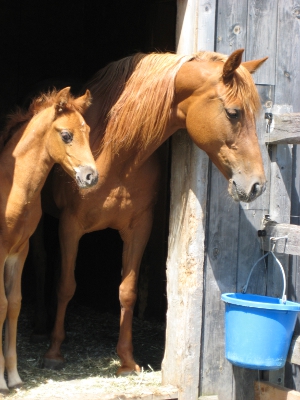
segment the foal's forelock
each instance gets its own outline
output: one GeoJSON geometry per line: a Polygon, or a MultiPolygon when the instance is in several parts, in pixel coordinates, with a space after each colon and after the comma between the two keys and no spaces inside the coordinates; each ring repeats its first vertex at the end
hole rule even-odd
{"type": "MultiPolygon", "coordinates": [[[[6,124],[3,130],[0,134],[0,152],[13,135],[17,132],[37,114],[55,104],[56,96],[58,91],[55,89],[45,94],[45,93],[33,99],[27,111],[19,108],[13,113],[8,116],[6,124]]],[[[76,100],[71,94],[68,103],[63,112],[73,111],[74,109],[81,113],[82,113],[80,107],[76,104],[76,100]]]]}

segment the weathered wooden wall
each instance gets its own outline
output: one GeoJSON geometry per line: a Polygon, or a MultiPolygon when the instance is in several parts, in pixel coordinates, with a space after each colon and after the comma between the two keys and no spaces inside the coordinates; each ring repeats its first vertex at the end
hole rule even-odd
{"type": "MultiPolygon", "coordinates": [[[[254,400],[254,381],[263,377],[275,383],[285,383],[286,387],[299,390],[300,382],[298,367],[287,364],[285,375],[282,370],[263,375],[260,371],[233,367],[225,358],[224,327],[224,305],[220,299],[222,293],[239,292],[246,281],[251,267],[263,253],[257,231],[261,229],[263,216],[269,213],[276,222],[297,224],[300,220],[299,191],[299,151],[296,145],[286,144],[269,144],[266,128],[265,112],[276,114],[299,112],[300,106],[299,80],[300,76],[300,0],[228,0],[208,1],[204,4],[191,0],[178,0],[178,25],[181,39],[201,45],[204,50],[210,49],[212,34],[215,39],[213,49],[226,55],[239,48],[245,48],[244,59],[248,60],[269,56],[268,60],[254,76],[262,103],[261,113],[257,120],[257,127],[268,183],[267,191],[252,204],[234,203],[227,193],[227,182],[213,165],[209,166],[207,185],[207,201],[205,206],[203,189],[198,192],[193,189],[193,174],[190,182],[185,174],[196,161],[204,156],[190,150],[185,155],[193,158],[184,166],[176,160],[176,141],[173,150],[172,202],[169,251],[168,268],[168,294],[169,308],[168,315],[169,327],[164,368],[166,377],[168,371],[173,374],[179,388],[179,399],[196,400],[195,389],[199,386],[199,395],[217,395],[219,400],[254,400]],[[206,228],[206,235],[200,229],[198,251],[188,246],[184,234],[189,231],[183,221],[181,232],[175,231],[175,226],[182,215],[182,200],[189,201],[191,191],[193,207],[196,200],[207,212],[206,220],[202,209],[203,224],[206,228]],[[178,276],[188,264],[191,251],[198,256],[198,268],[203,268],[203,277],[201,271],[195,271],[195,282],[203,287],[189,291],[189,285],[183,283],[178,276]],[[185,360],[196,361],[199,349],[200,365],[198,379],[191,384],[191,379],[195,379],[189,367],[184,380],[182,376],[187,365],[185,360]],[[190,20],[188,30],[181,30],[185,11],[190,16],[193,11],[196,17],[190,20]],[[194,341],[193,332],[185,333],[195,327],[201,346],[194,341]],[[195,297],[198,304],[189,302],[195,292],[199,294],[195,297]],[[166,366],[166,361],[174,363],[174,368],[166,366]],[[216,21],[207,27],[202,22],[216,21]],[[173,268],[180,268],[176,277],[173,268]],[[206,246],[204,254],[202,249],[204,239],[206,246]],[[180,352],[182,357],[181,365],[178,356],[180,352]],[[199,316],[203,319],[199,326],[199,316]],[[184,385],[190,388],[185,392],[184,385]],[[205,257],[202,267],[203,253],[205,257]]],[[[249,292],[279,296],[282,289],[282,278],[269,259],[255,274],[249,287],[249,292]]],[[[300,276],[298,268],[298,256],[279,255],[288,277],[288,297],[300,303],[300,276]]],[[[201,219],[201,211],[196,216],[201,219]]],[[[199,366],[194,365],[196,373],[199,366]]],[[[169,375],[170,383],[174,383],[169,375]]],[[[198,227],[202,224],[197,220],[198,227]]],[[[187,213],[191,210],[185,207],[187,213]]]]}
{"type": "MultiPolygon", "coordinates": [[[[212,167],[210,186],[210,199],[207,235],[207,255],[204,279],[205,286],[201,359],[200,394],[218,394],[220,400],[241,399],[249,400],[254,398],[253,381],[262,376],[261,372],[234,367],[224,359],[224,324],[224,305],[220,300],[221,293],[240,291],[254,262],[263,254],[257,233],[264,215],[269,213],[276,222],[290,223],[292,196],[299,209],[299,199],[293,188],[298,187],[297,174],[293,176],[292,169],[296,162],[292,155],[292,146],[287,144],[266,145],[266,121],[263,116],[265,112],[279,113],[298,112],[300,107],[299,94],[295,89],[299,83],[300,75],[300,62],[299,37],[300,33],[299,2],[291,0],[248,1],[224,0],[217,2],[216,51],[228,54],[238,48],[245,48],[245,60],[269,56],[268,60],[254,76],[262,101],[262,111],[257,123],[258,132],[268,181],[268,189],[261,197],[251,204],[233,204],[230,198],[225,199],[227,184],[214,167],[212,167]]],[[[279,297],[282,289],[282,280],[279,273],[269,260],[268,265],[262,265],[249,291],[279,297]]],[[[299,274],[296,271],[298,259],[294,260],[289,270],[289,255],[279,255],[289,278],[289,294],[293,293],[293,299],[300,301],[300,292],[295,291],[299,274]]],[[[285,376],[286,386],[293,388],[299,387],[297,372],[298,367],[288,365],[285,376]]],[[[283,371],[273,371],[267,378],[276,383],[283,383],[284,376],[283,371]]]]}

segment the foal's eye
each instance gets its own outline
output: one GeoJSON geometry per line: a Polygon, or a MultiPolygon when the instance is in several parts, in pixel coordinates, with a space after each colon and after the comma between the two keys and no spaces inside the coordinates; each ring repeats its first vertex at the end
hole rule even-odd
{"type": "Polygon", "coordinates": [[[228,118],[233,119],[238,119],[240,115],[240,110],[235,109],[231,108],[227,108],[229,109],[225,109],[226,113],[228,117],[228,118]]]}
{"type": "Polygon", "coordinates": [[[62,130],[60,133],[63,141],[68,144],[69,143],[71,143],[73,139],[73,135],[70,132],[66,130],[62,130]]]}

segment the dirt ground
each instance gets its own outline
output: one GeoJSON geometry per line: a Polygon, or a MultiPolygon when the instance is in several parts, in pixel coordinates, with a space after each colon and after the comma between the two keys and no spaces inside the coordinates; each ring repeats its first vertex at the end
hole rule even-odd
{"type": "MultiPolygon", "coordinates": [[[[86,307],[74,303],[69,306],[66,324],[68,340],[63,346],[63,353],[66,359],[66,366],[60,371],[47,370],[40,368],[42,357],[48,345],[47,341],[39,343],[31,343],[30,336],[32,331],[33,309],[30,305],[23,305],[19,321],[17,345],[19,373],[24,383],[23,388],[11,391],[5,398],[12,399],[26,399],[35,400],[39,399],[90,400],[94,399],[129,398],[147,393],[161,392],[161,371],[160,371],[164,348],[165,327],[164,323],[152,323],[135,319],[133,324],[134,346],[135,359],[142,368],[141,374],[133,376],[116,378],[115,373],[119,364],[115,349],[118,337],[119,327],[119,317],[108,313],[104,314],[86,307]]],[[[174,388],[164,388],[164,390],[174,393],[174,388]]],[[[171,394],[163,398],[172,398],[176,397],[171,394]]]]}

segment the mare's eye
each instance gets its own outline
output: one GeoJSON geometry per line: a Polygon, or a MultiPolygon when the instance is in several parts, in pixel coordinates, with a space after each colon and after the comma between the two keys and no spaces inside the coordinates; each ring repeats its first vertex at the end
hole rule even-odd
{"type": "Polygon", "coordinates": [[[66,130],[62,130],[60,133],[63,141],[68,144],[69,143],[71,143],[73,139],[73,135],[70,132],[66,130]]]}
{"type": "Polygon", "coordinates": [[[225,109],[226,113],[228,118],[233,119],[238,119],[240,116],[240,110],[235,109],[231,108],[227,108],[229,109],[225,109]]]}

